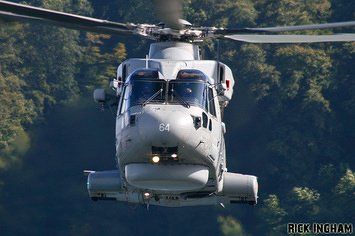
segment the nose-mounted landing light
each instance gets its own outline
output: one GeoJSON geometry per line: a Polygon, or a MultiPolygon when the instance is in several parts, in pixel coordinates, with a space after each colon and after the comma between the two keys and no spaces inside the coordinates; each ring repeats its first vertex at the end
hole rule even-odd
{"type": "Polygon", "coordinates": [[[158,155],[154,155],[152,158],[152,160],[154,163],[158,163],[160,161],[160,157],[158,155]]]}
{"type": "Polygon", "coordinates": [[[160,163],[175,162],[179,162],[178,147],[160,147],[152,146],[152,162],[155,163],[160,163]]]}

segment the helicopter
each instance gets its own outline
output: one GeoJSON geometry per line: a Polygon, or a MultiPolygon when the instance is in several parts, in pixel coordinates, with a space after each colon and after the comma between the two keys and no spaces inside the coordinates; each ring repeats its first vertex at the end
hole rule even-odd
{"type": "Polygon", "coordinates": [[[118,23],[4,1],[0,1],[0,18],[6,21],[22,21],[55,25],[73,29],[122,36],[137,36],[157,41],[150,45],[149,55],[145,58],[133,58],[125,60],[117,67],[117,77],[109,84],[116,94],[112,95],[104,89],[96,89],[93,94],[95,102],[116,109],[116,127],[115,144],[117,169],[104,171],[84,171],[88,174],[87,185],[88,193],[92,200],[111,200],[150,205],[173,207],[208,205],[244,204],[255,205],[258,199],[258,183],[257,176],[228,172],[225,142],[226,125],[223,121],[223,113],[233,95],[234,78],[231,68],[218,60],[202,60],[200,47],[196,44],[207,39],[230,40],[252,43],[299,43],[355,41],[355,34],[307,35],[264,34],[293,31],[347,27],[355,26],[355,21],[293,26],[253,28],[230,28],[196,27],[182,18],[182,9],[180,0],[159,0],[155,2],[157,14],[162,22],[158,25],[148,24],[118,23]]]}

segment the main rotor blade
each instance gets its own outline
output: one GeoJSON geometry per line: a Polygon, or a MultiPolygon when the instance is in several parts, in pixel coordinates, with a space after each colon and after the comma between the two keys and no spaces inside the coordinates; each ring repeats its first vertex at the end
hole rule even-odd
{"type": "Polygon", "coordinates": [[[232,34],[241,33],[251,33],[270,32],[274,32],[272,33],[279,32],[293,31],[306,30],[325,29],[332,28],[348,27],[355,26],[355,21],[350,21],[346,22],[338,22],[334,23],[316,24],[304,25],[290,26],[274,27],[252,28],[229,28],[216,30],[216,34],[228,35],[232,34]]]}
{"type": "Polygon", "coordinates": [[[345,34],[323,35],[244,35],[237,34],[233,35],[225,36],[222,38],[251,43],[304,43],[325,42],[340,42],[355,41],[355,34],[345,34]]]}
{"type": "Polygon", "coordinates": [[[162,21],[165,25],[167,27],[174,29],[181,29],[182,27],[180,20],[182,17],[182,5],[181,0],[155,0],[155,4],[156,12],[160,21],[162,21]]]}
{"type": "Polygon", "coordinates": [[[27,21],[48,24],[61,26],[74,29],[97,32],[100,33],[122,35],[128,35],[132,34],[132,30],[135,28],[134,25],[112,22],[104,20],[72,14],[55,11],[46,9],[29,6],[5,1],[0,1],[0,17],[6,20],[15,21],[27,21]]]}

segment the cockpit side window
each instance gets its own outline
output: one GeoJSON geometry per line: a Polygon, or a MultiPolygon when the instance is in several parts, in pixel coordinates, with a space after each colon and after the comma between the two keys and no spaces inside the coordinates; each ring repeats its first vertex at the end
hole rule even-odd
{"type": "Polygon", "coordinates": [[[216,117],[216,113],[215,100],[213,94],[213,89],[211,88],[209,88],[208,97],[208,110],[210,113],[212,115],[216,117]]]}
{"type": "Polygon", "coordinates": [[[123,114],[128,108],[129,106],[130,100],[129,102],[129,97],[130,91],[129,86],[126,86],[124,89],[123,93],[121,97],[120,106],[119,115],[123,114]]]}

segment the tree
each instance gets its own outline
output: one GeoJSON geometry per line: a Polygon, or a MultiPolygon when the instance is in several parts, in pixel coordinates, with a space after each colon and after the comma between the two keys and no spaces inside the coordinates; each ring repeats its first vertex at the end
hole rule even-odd
{"type": "Polygon", "coordinates": [[[231,216],[223,217],[224,216],[219,216],[217,219],[217,220],[220,225],[220,229],[225,236],[246,236],[249,234],[245,233],[245,232],[242,225],[238,220],[231,216]]]}
{"type": "MultiPolygon", "coordinates": [[[[0,140],[0,146],[3,164],[5,157],[19,160],[20,153],[24,152],[28,146],[29,139],[26,131],[30,124],[39,123],[44,113],[54,104],[71,98],[77,94],[78,90],[77,83],[74,78],[76,70],[76,61],[81,52],[81,48],[79,45],[79,32],[55,27],[24,24],[15,23],[1,27],[0,46],[1,59],[0,66],[1,111],[0,140]]],[[[74,6],[70,0],[57,1],[46,0],[35,3],[40,3],[42,7],[58,10],[72,11],[78,9],[78,13],[90,12],[90,5],[84,0],[76,1],[74,6]]]]}
{"type": "Polygon", "coordinates": [[[32,123],[36,116],[33,102],[30,100],[26,100],[22,92],[23,87],[27,85],[17,77],[13,75],[4,76],[0,70],[0,148],[0,169],[4,169],[21,160],[20,157],[26,152],[29,147],[29,138],[24,129],[27,126],[32,123]]]}
{"type": "MultiPolygon", "coordinates": [[[[78,86],[74,76],[76,72],[76,62],[81,54],[81,47],[79,44],[79,32],[74,30],[65,29],[60,27],[47,26],[32,24],[27,24],[23,26],[26,33],[24,40],[28,46],[21,52],[21,56],[29,72],[20,77],[29,85],[30,89],[25,91],[27,97],[33,99],[38,109],[37,113],[41,114],[52,105],[63,100],[70,99],[78,93],[78,86]]],[[[85,0],[80,0],[73,3],[69,0],[56,1],[50,0],[39,1],[39,6],[49,9],[68,12],[74,12],[78,14],[90,14],[91,10],[89,3],[85,0]]]]}
{"type": "Polygon", "coordinates": [[[254,26],[254,20],[257,16],[257,11],[254,9],[252,1],[248,0],[234,1],[228,0],[224,1],[208,0],[202,1],[190,1],[185,3],[188,3],[184,5],[184,12],[188,20],[192,22],[196,25],[205,26],[226,27],[249,26],[254,26]]]}
{"type": "Polygon", "coordinates": [[[288,222],[311,222],[315,220],[319,213],[320,208],[319,206],[320,194],[317,190],[311,189],[307,187],[294,187],[290,192],[288,197],[286,201],[285,207],[287,207],[288,217],[288,222]]]}
{"type": "Polygon", "coordinates": [[[320,23],[324,21],[329,17],[331,12],[329,7],[331,6],[330,1],[318,0],[311,1],[303,0],[298,1],[292,0],[273,0],[268,2],[261,1],[257,1],[256,7],[261,13],[259,17],[259,20],[261,24],[265,25],[266,23],[273,26],[311,24],[316,22],[320,23]]]}
{"type": "Polygon", "coordinates": [[[333,211],[334,217],[337,221],[342,222],[354,222],[355,218],[353,214],[355,208],[353,202],[355,191],[355,173],[351,169],[347,169],[344,175],[339,181],[337,185],[333,189],[334,194],[331,199],[330,205],[333,211]]]}
{"type": "Polygon", "coordinates": [[[115,46],[111,52],[103,53],[101,47],[104,43],[100,39],[110,39],[110,35],[99,35],[88,33],[86,35],[86,41],[88,42],[88,46],[84,48],[84,53],[80,59],[78,64],[80,71],[76,77],[81,91],[93,90],[95,88],[103,87],[107,87],[112,79],[116,77],[116,71],[119,64],[126,58],[125,44],[119,43],[115,46]]]}
{"type": "Polygon", "coordinates": [[[268,198],[264,200],[264,205],[260,210],[259,212],[260,216],[263,220],[266,227],[265,230],[268,230],[266,235],[284,235],[286,227],[285,219],[284,219],[287,214],[287,213],[284,209],[280,207],[279,200],[277,196],[273,194],[271,194],[268,198]]]}
{"type": "Polygon", "coordinates": [[[26,69],[20,68],[23,62],[19,55],[20,52],[25,46],[22,41],[24,37],[22,30],[22,25],[16,24],[7,26],[1,27],[0,40],[0,110],[0,170],[7,168],[15,163],[19,163],[22,156],[29,147],[29,138],[25,131],[25,128],[32,124],[37,116],[33,102],[33,101],[26,99],[24,92],[28,85],[15,74],[17,73],[26,73],[26,69]]]}

